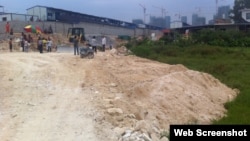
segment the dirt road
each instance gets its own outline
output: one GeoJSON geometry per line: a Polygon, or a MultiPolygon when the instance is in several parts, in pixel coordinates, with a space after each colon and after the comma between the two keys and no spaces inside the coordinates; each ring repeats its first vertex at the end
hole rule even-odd
{"type": "Polygon", "coordinates": [[[117,55],[115,52],[109,51],[105,52],[98,52],[94,59],[82,59],[78,56],[74,56],[73,53],[48,53],[40,54],[36,52],[22,53],[24,52],[8,52],[0,53],[0,141],[108,141],[117,140],[121,138],[124,131],[128,129],[144,132],[157,136],[164,130],[168,129],[169,124],[174,123],[209,123],[213,120],[225,116],[226,111],[223,106],[224,103],[231,100],[237,95],[236,91],[229,88],[208,74],[192,71],[181,65],[168,65],[132,56],[117,55]],[[137,124],[142,121],[147,124],[142,127],[137,124]]]}

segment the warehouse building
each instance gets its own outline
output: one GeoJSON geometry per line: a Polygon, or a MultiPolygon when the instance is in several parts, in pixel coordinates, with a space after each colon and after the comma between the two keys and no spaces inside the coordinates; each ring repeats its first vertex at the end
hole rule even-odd
{"type": "Polygon", "coordinates": [[[38,16],[39,20],[44,21],[56,21],[70,23],[74,24],[82,22],[87,22],[101,24],[105,24],[115,26],[120,26],[128,28],[136,28],[136,24],[131,23],[108,18],[95,16],[71,11],[55,8],[51,7],[41,6],[38,5],[27,9],[27,14],[31,15],[35,15],[38,16]]]}

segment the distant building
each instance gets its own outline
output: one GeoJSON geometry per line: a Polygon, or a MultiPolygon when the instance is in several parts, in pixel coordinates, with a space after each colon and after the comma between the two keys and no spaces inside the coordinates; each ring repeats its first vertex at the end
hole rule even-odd
{"type": "Polygon", "coordinates": [[[68,23],[73,23],[71,24],[82,22],[87,22],[91,23],[104,24],[114,26],[119,26],[127,28],[136,28],[136,24],[131,23],[118,20],[101,17],[85,14],[80,13],[66,10],[55,8],[51,7],[41,6],[38,5],[27,9],[27,13],[31,15],[35,15],[38,16],[38,20],[43,21],[56,21],[68,23]]]}
{"type": "Polygon", "coordinates": [[[231,19],[229,18],[230,6],[220,6],[218,9],[217,17],[215,18],[222,19],[231,19]]]}
{"type": "Polygon", "coordinates": [[[133,18],[132,23],[137,24],[144,24],[142,19],[134,19],[133,18]]]}
{"type": "Polygon", "coordinates": [[[181,28],[189,26],[191,26],[186,23],[181,21],[173,21],[172,23],[171,21],[170,28],[172,29],[177,28],[181,28]]]}
{"type": "Polygon", "coordinates": [[[31,21],[35,19],[38,19],[38,17],[33,15],[22,14],[10,13],[6,13],[2,12],[1,14],[0,12],[0,21],[31,21]]]}
{"type": "Polygon", "coordinates": [[[6,13],[4,10],[4,6],[1,6],[0,4],[0,10],[1,8],[0,13],[0,21],[29,21],[35,18],[37,18],[36,16],[32,15],[23,14],[11,13],[6,13]]]}
{"type": "Polygon", "coordinates": [[[164,28],[166,27],[166,19],[161,17],[150,16],[150,20],[149,24],[155,26],[161,27],[164,28]]]}
{"type": "Polygon", "coordinates": [[[0,13],[4,13],[4,6],[1,6],[0,4],[0,9],[1,7],[2,11],[0,11],[0,13]]]}
{"type": "Polygon", "coordinates": [[[246,22],[250,23],[250,9],[242,9],[241,11],[242,17],[246,22]]]}
{"type": "Polygon", "coordinates": [[[192,25],[195,26],[206,25],[206,18],[204,17],[199,17],[198,14],[193,14],[192,17],[192,25]]]}
{"type": "Polygon", "coordinates": [[[167,16],[165,17],[166,21],[166,27],[164,28],[170,28],[171,18],[170,16],[167,16]]]}
{"type": "Polygon", "coordinates": [[[181,20],[183,23],[187,23],[187,16],[181,16],[181,20]]]}
{"type": "Polygon", "coordinates": [[[214,24],[221,24],[225,23],[229,24],[227,23],[232,23],[230,18],[229,15],[230,10],[230,6],[221,6],[218,8],[218,12],[217,15],[214,16],[214,24]]]}

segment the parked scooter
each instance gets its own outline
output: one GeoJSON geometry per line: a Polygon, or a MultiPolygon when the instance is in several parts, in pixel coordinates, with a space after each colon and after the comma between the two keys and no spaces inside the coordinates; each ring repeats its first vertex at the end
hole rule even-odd
{"type": "Polygon", "coordinates": [[[93,59],[94,57],[94,51],[92,47],[90,46],[86,46],[88,47],[80,47],[80,57],[83,58],[93,59]]]}

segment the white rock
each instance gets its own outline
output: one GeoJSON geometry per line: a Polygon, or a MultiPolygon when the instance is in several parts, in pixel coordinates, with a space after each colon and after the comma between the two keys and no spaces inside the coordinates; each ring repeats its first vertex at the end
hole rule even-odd
{"type": "Polygon", "coordinates": [[[122,109],[118,108],[110,108],[106,111],[111,115],[119,115],[123,114],[123,113],[122,109]]]}
{"type": "Polygon", "coordinates": [[[134,129],[136,130],[134,131],[139,131],[152,133],[152,131],[150,123],[149,123],[144,120],[141,120],[137,122],[134,129]]]}
{"type": "Polygon", "coordinates": [[[170,140],[166,137],[164,137],[159,140],[161,141],[168,141],[170,140]]]}
{"type": "Polygon", "coordinates": [[[160,136],[158,136],[154,133],[152,134],[151,135],[151,139],[154,141],[160,141],[160,136]]]}
{"type": "Polygon", "coordinates": [[[125,133],[125,136],[124,134],[122,138],[125,139],[130,137],[131,135],[132,134],[128,132],[129,133],[125,133]]]}
{"type": "Polygon", "coordinates": [[[143,133],[142,136],[142,138],[146,141],[152,141],[152,140],[147,134],[143,133]]]}
{"type": "Polygon", "coordinates": [[[137,117],[133,114],[129,114],[129,115],[126,116],[133,119],[134,119],[137,117]]]}

